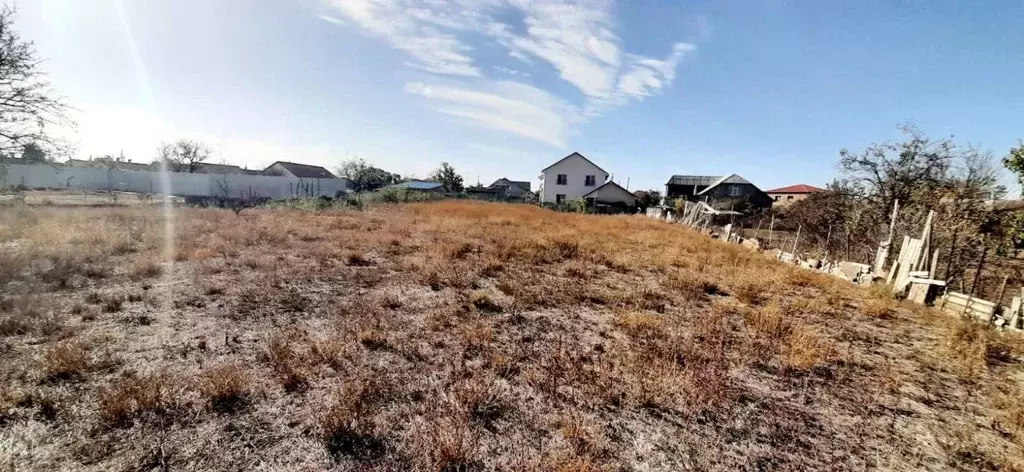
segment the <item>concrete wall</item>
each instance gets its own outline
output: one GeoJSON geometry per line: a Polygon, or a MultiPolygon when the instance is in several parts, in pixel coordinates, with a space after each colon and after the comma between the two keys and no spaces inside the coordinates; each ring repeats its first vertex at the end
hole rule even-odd
{"type": "Polygon", "coordinates": [[[547,169],[543,173],[543,180],[542,203],[556,203],[556,194],[565,194],[566,202],[577,199],[594,190],[605,182],[608,176],[596,166],[585,159],[578,156],[572,156],[547,169]],[[595,186],[585,186],[585,175],[595,175],[595,186]],[[557,185],[557,174],[567,174],[567,181],[566,185],[557,185]]]}
{"type": "Polygon", "coordinates": [[[166,173],[166,181],[170,186],[169,192],[165,190],[164,175],[158,172],[128,171],[113,169],[85,168],[44,165],[7,164],[3,167],[7,172],[0,171],[0,185],[24,185],[30,188],[68,188],[150,193],[169,193],[173,195],[184,196],[246,198],[251,197],[268,197],[274,199],[323,196],[332,197],[347,190],[347,181],[343,179],[300,179],[292,177],[234,174],[212,174],[166,173]]]}
{"type": "Polygon", "coordinates": [[[769,195],[773,200],[773,206],[778,207],[783,207],[796,202],[797,201],[802,200],[808,197],[809,193],[770,193],[769,195]]]}

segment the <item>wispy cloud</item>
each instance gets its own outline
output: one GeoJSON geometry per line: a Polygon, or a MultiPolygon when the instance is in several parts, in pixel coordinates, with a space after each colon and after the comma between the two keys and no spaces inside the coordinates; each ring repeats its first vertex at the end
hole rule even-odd
{"type": "Polygon", "coordinates": [[[481,90],[457,86],[429,85],[421,83],[406,84],[406,91],[436,102],[434,108],[439,112],[463,119],[475,125],[504,131],[559,147],[564,147],[567,134],[574,115],[574,108],[558,98],[538,88],[512,81],[501,81],[484,85],[489,90],[481,90]]]}
{"type": "Polygon", "coordinates": [[[493,69],[497,71],[511,76],[528,77],[530,74],[526,72],[516,69],[506,67],[502,66],[493,66],[493,69]]]}
{"type": "Polygon", "coordinates": [[[674,82],[676,69],[685,54],[696,48],[683,42],[665,46],[671,53],[660,59],[624,52],[621,39],[615,32],[612,0],[327,0],[334,11],[372,35],[383,39],[412,58],[410,66],[441,75],[475,77],[454,85],[409,84],[405,90],[434,101],[436,110],[472,123],[498,129],[557,146],[563,146],[571,125],[579,122],[578,116],[595,116],[613,107],[654,96],[674,82]],[[548,65],[563,79],[579,91],[578,106],[570,106],[566,100],[524,83],[529,74],[507,65],[493,65],[489,69],[518,80],[489,79],[478,64],[483,58],[469,41],[487,42],[506,48],[508,60],[533,68],[548,65]],[[522,24],[507,24],[508,18],[521,18],[522,24]],[[523,98],[537,99],[541,95],[541,101],[532,104],[523,98]]]}
{"type": "Polygon", "coordinates": [[[339,25],[343,25],[344,21],[334,16],[325,14],[317,15],[320,19],[333,24],[339,25]]]}

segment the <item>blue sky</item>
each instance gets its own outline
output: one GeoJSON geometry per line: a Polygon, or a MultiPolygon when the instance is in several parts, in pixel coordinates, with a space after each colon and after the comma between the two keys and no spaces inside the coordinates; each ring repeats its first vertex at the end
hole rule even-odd
{"type": "Polygon", "coordinates": [[[20,0],[18,26],[25,38],[34,40],[55,88],[77,107],[78,130],[69,133],[82,155],[124,152],[132,160],[150,161],[159,142],[187,136],[203,140],[213,147],[215,159],[257,168],[279,159],[333,166],[349,156],[360,156],[388,170],[423,177],[442,160],[452,162],[470,183],[505,177],[535,182],[541,168],[573,151],[581,151],[631,188],[660,188],[671,174],[741,174],[764,189],[798,183],[823,184],[837,175],[838,152],[897,136],[897,125],[910,121],[932,136],[950,135],[1002,155],[1024,135],[1024,5],[1020,0],[952,1],[776,1],[345,0],[254,1],[250,0],[20,0]]]}

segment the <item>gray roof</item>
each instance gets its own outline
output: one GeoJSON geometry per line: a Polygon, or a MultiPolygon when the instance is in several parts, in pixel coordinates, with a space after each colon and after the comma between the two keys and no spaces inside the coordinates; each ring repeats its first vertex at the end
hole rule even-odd
{"type": "Polygon", "coordinates": [[[591,195],[599,191],[603,188],[607,186],[611,186],[616,187],[633,197],[634,201],[638,199],[634,194],[613,181],[608,181],[589,192],[582,197],[585,198],[591,195]]]}
{"type": "Polygon", "coordinates": [[[736,174],[732,174],[730,175],[721,177],[706,188],[697,194],[701,195],[708,192],[719,185],[724,183],[727,184],[746,184],[753,185],[749,182],[736,174]]]}
{"type": "Polygon", "coordinates": [[[598,168],[598,169],[608,175],[608,172],[598,166],[584,156],[578,152],[574,152],[569,155],[559,160],[545,168],[541,171],[542,173],[548,169],[562,162],[563,161],[575,156],[579,157],[598,168]]]}
{"type": "Polygon", "coordinates": [[[282,161],[278,161],[270,165],[272,166],[278,164],[284,168],[293,175],[298,178],[327,178],[332,179],[336,178],[332,173],[323,167],[282,161]]]}
{"type": "Polygon", "coordinates": [[[665,185],[687,185],[708,186],[721,178],[721,176],[710,176],[688,175],[673,175],[665,185]]]}
{"type": "Polygon", "coordinates": [[[713,187],[723,183],[736,184],[750,184],[750,182],[736,174],[724,176],[709,176],[687,175],[673,175],[665,185],[691,185],[713,187]]]}
{"type": "Polygon", "coordinates": [[[393,186],[393,187],[398,188],[405,188],[411,190],[434,190],[439,188],[443,186],[441,183],[433,181],[410,180],[410,181],[400,183],[393,186]]]}
{"type": "Polygon", "coordinates": [[[528,181],[512,181],[506,178],[500,178],[493,183],[488,187],[505,186],[515,185],[526,191],[531,191],[531,183],[528,181]]]}

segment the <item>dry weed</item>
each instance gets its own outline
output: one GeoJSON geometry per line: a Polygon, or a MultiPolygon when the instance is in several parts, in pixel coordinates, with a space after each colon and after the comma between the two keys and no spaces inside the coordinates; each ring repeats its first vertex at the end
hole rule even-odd
{"type": "Polygon", "coordinates": [[[42,358],[42,364],[41,368],[46,380],[55,382],[81,380],[84,375],[92,371],[96,365],[84,341],[61,341],[46,350],[42,358]]]}
{"type": "Polygon", "coordinates": [[[248,404],[250,395],[250,379],[248,373],[235,363],[228,363],[210,368],[204,371],[199,380],[199,391],[208,402],[210,408],[215,411],[223,413],[233,413],[243,408],[248,404]]]}
{"type": "Polygon", "coordinates": [[[166,372],[138,375],[126,374],[115,380],[113,384],[100,391],[97,408],[101,420],[110,427],[126,427],[140,421],[162,423],[172,420],[184,405],[184,389],[178,377],[166,372]]]}
{"type": "Polygon", "coordinates": [[[642,339],[647,339],[664,336],[662,316],[647,313],[634,311],[618,312],[615,319],[616,326],[635,338],[642,339]]]}
{"type": "Polygon", "coordinates": [[[387,450],[387,442],[375,432],[374,409],[381,393],[374,384],[362,381],[356,381],[348,384],[337,392],[330,407],[320,418],[318,426],[320,438],[327,450],[335,460],[352,459],[364,462],[371,462],[383,456],[387,450]]]}

